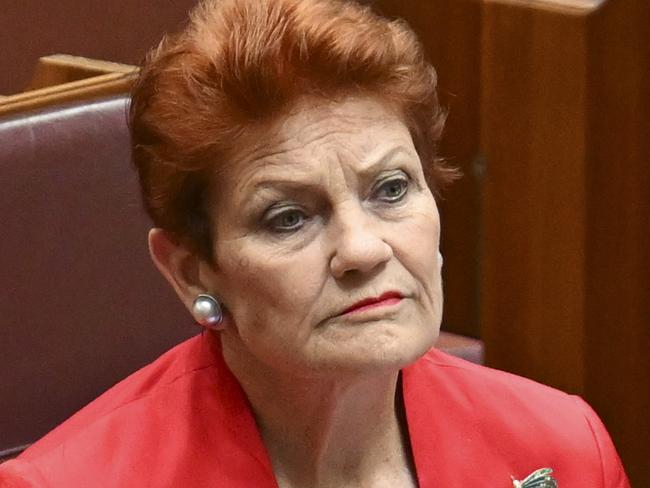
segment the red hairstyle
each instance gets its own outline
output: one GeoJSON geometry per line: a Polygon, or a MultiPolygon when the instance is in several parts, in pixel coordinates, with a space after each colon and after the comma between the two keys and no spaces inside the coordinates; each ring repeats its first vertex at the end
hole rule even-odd
{"type": "Polygon", "coordinates": [[[435,156],[445,117],[436,97],[436,75],[432,66],[424,59],[423,50],[415,35],[404,22],[386,20],[358,3],[335,0],[205,0],[192,11],[188,26],[180,33],[165,39],[146,57],[133,92],[130,114],[134,162],[138,170],[145,206],[154,223],[208,259],[212,258],[212,239],[206,205],[209,191],[219,191],[210,176],[219,165],[228,164],[228,154],[237,148],[238,139],[251,124],[279,116],[301,97],[312,96],[332,98],[355,94],[375,96],[398,108],[408,125],[430,186],[435,192],[456,175],[435,156]]]}

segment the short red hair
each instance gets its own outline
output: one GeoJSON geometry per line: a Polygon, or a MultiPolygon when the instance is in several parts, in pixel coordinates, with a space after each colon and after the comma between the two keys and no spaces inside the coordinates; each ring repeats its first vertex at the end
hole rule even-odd
{"type": "Polygon", "coordinates": [[[204,0],[191,12],[189,25],[181,32],[165,39],[146,57],[133,92],[130,114],[134,162],[138,170],[145,206],[155,225],[164,229],[208,259],[212,259],[212,237],[205,203],[210,191],[217,191],[210,176],[217,165],[227,164],[229,153],[236,149],[238,139],[251,124],[279,116],[301,97],[308,96],[332,98],[355,94],[374,96],[392,104],[402,113],[408,125],[430,186],[435,193],[455,176],[454,170],[445,167],[436,155],[445,117],[436,97],[436,71],[425,59],[422,47],[411,29],[402,21],[391,21],[356,3],[336,0],[204,0]]]}

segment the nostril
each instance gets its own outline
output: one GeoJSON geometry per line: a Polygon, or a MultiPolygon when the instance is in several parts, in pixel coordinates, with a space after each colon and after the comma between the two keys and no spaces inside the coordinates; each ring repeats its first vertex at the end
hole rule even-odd
{"type": "Polygon", "coordinates": [[[338,277],[342,276],[349,271],[358,271],[366,273],[372,271],[378,266],[390,260],[393,254],[392,249],[386,242],[379,238],[375,238],[371,240],[358,241],[352,245],[342,245],[338,247],[331,261],[331,265],[332,273],[338,277]]]}

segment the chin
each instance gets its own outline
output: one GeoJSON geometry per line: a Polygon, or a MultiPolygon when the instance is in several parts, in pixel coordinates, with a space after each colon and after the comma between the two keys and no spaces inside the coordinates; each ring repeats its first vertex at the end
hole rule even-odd
{"type": "Polygon", "coordinates": [[[350,338],[332,353],[327,369],[346,370],[350,372],[369,373],[394,370],[396,372],[419,359],[433,346],[438,336],[438,330],[431,328],[416,330],[393,330],[393,326],[387,326],[383,331],[381,326],[377,324],[371,334],[361,334],[354,338],[350,338]]]}
{"type": "Polygon", "coordinates": [[[434,345],[438,335],[437,333],[423,336],[409,337],[408,340],[396,341],[384,345],[383,349],[376,351],[379,353],[376,358],[376,363],[377,367],[385,366],[401,369],[418,360],[434,345]]]}

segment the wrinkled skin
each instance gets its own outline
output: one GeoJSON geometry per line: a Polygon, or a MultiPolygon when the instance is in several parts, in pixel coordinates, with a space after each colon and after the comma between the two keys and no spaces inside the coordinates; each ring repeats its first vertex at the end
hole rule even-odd
{"type": "Polygon", "coordinates": [[[214,178],[214,197],[210,205],[214,236],[214,266],[167,238],[163,230],[154,228],[148,236],[152,258],[189,309],[196,295],[207,292],[219,298],[225,308],[225,329],[220,332],[224,358],[248,397],[280,487],[416,487],[405,419],[399,411],[398,371],[424,354],[437,339],[442,311],[442,299],[439,214],[409,132],[399,115],[387,105],[370,98],[348,98],[334,103],[306,99],[285,117],[251,128],[237,152],[214,178]],[[344,313],[353,303],[391,291],[403,297],[370,309],[344,313]]]}
{"type": "Polygon", "coordinates": [[[267,368],[303,375],[366,371],[387,368],[396,370],[421,356],[436,340],[442,313],[441,258],[438,252],[440,228],[436,203],[428,187],[409,132],[399,116],[386,105],[368,98],[349,98],[337,103],[304,101],[285,119],[253,129],[245,148],[218,178],[219,198],[213,202],[217,272],[207,278],[206,288],[216,293],[229,310],[236,326],[223,335],[224,347],[233,349],[239,357],[249,355],[267,368]],[[399,291],[405,297],[400,304],[353,317],[340,313],[363,298],[380,295],[389,290],[399,291]]]}

